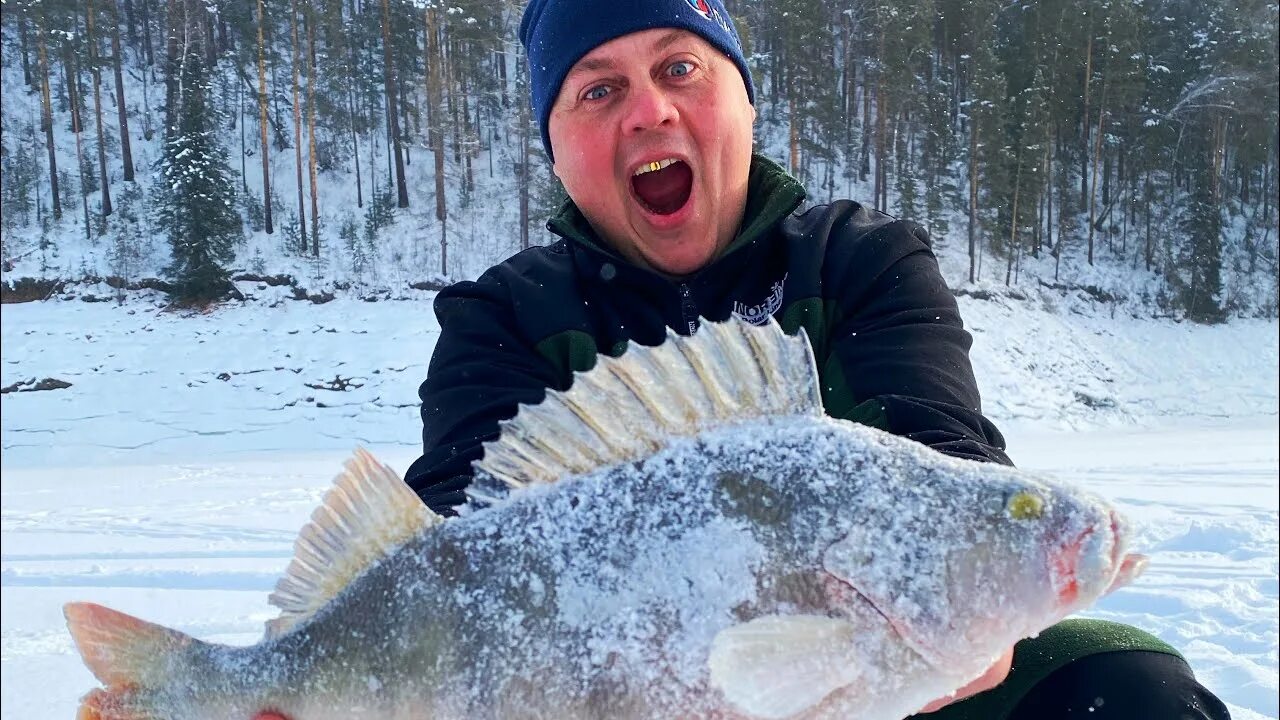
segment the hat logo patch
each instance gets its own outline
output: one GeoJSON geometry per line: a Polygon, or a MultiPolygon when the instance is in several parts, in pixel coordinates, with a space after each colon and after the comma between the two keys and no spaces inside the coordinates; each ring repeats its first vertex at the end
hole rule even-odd
{"type": "Polygon", "coordinates": [[[737,38],[735,33],[731,29],[728,23],[719,10],[710,6],[708,0],[685,0],[686,4],[690,6],[696,13],[705,19],[714,22],[722,29],[731,36],[735,44],[737,44],[737,38]]]}
{"type": "Polygon", "coordinates": [[[714,11],[710,6],[706,0],[686,0],[686,3],[705,19],[714,21],[715,19],[713,15],[714,11]]]}

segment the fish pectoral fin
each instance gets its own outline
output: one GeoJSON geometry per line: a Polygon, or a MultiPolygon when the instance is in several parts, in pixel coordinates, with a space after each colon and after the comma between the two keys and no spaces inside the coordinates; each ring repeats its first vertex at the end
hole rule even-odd
{"type": "Polygon", "coordinates": [[[419,533],[445,520],[432,512],[392,469],[378,462],[368,451],[358,449],[299,535],[296,541],[294,558],[269,598],[269,603],[282,610],[280,617],[267,622],[266,636],[270,638],[282,634],[311,616],[341,592],[356,576],[419,533]]]}
{"type": "Polygon", "coordinates": [[[833,692],[854,682],[859,676],[854,647],[856,625],[846,620],[815,615],[770,615],[724,629],[714,638],[709,659],[711,683],[739,710],[756,717],[772,719],[786,718],[814,707],[833,692]]]}
{"type": "Polygon", "coordinates": [[[173,654],[198,641],[182,633],[93,603],[73,602],[63,608],[69,631],[86,666],[100,682],[110,688],[142,686],[153,687],[163,683],[166,671],[172,666],[173,654]]]}

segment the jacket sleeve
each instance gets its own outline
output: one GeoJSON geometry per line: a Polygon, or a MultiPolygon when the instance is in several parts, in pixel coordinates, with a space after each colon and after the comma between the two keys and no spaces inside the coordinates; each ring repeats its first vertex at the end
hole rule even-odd
{"type": "Polygon", "coordinates": [[[424,454],[407,470],[406,482],[434,512],[449,515],[466,500],[464,492],[472,477],[471,463],[483,456],[482,444],[498,437],[499,422],[515,415],[519,403],[539,403],[555,380],[553,369],[517,331],[510,291],[499,281],[488,275],[475,282],[461,282],[440,292],[434,304],[441,331],[430,363],[427,377],[420,388],[424,454]]]}
{"type": "Polygon", "coordinates": [[[972,338],[964,328],[954,296],[947,287],[928,243],[927,231],[913,224],[897,220],[849,242],[827,258],[836,261],[824,274],[839,290],[839,315],[831,337],[827,371],[828,411],[838,416],[878,426],[956,457],[1013,464],[1004,451],[1004,439],[993,423],[982,415],[979,393],[969,356],[972,338]]]}

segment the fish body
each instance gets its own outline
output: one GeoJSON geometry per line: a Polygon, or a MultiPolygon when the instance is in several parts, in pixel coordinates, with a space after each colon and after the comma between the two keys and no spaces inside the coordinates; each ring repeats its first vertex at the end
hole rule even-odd
{"type": "Polygon", "coordinates": [[[899,720],[980,675],[999,654],[1136,575],[1142,561],[1127,552],[1127,527],[1108,504],[1077,489],[1011,468],[951,459],[908,440],[822,415],[808,343],[767,328],[731,323],[632,353],[578,378],[573,391],[521,411],[479,467],[514,489],[491,506],[445,521],[422,509],[391,471],[360,453],[299,541],[299,554],[272,600],[285,611],[260,644],[240,649],[209,644],[89,604],[67,606],[71,629],[88,664],[106,687],[85,698],[85,719],[250,720],[268,711],[290,720],[451,718],[847,718],[899,720]],[[387,536],[368,510],[400,527],[387,536]]]}

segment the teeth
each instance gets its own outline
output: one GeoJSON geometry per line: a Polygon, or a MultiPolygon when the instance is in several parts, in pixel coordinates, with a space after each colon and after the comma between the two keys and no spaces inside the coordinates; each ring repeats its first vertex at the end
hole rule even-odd
{"type": "Polygon", "coordinates": [[[659,161],[655,161],[642,166],[634,172],[634,176],[638,176],[650,172],[656,171],[668,167],[679,160],[673,158],[669,158],[659,161]]]}

